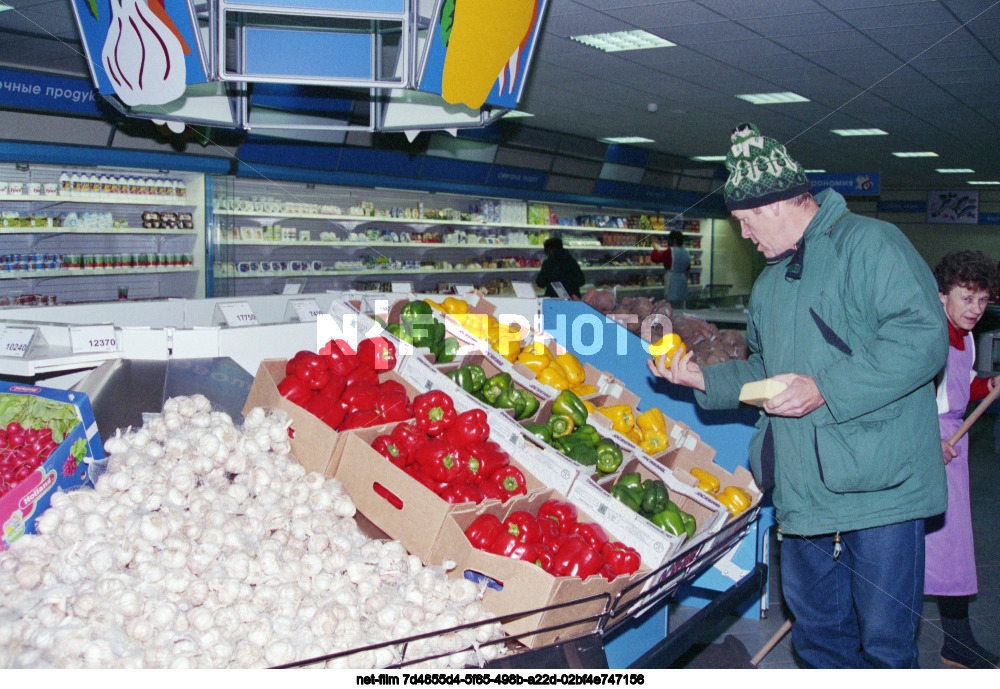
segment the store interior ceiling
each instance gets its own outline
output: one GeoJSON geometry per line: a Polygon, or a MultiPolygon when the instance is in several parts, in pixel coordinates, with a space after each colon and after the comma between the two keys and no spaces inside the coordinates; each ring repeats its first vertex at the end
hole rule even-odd
{"type": "MultiPolygon", "coordinates": [[[[881,173],[883,187],[903,189],[970,188],[968,181],[1000,181],[1000,0],[550,0],[520,110],[534,116],[518,120],[524,131],[559,133],[594,141],[604,137],[634,136],[653,140],[633,145],[653,151],[661,169],[716,168],[716,181],[724,177],[717,162],[696,162],[694,156],[725,155],[730,130],[741,121],[755,122],[763,133],[786,143],[791,154],[808,169],[837,173],[881,173]],[[639,29],[668,40],[675,46],[607,53],[573,40],[574,36],[639,29]],[[808,101],[755,106],[736,95],[792,91],[808,101]],[[874,128],[887,132],[876,136],[840,136],[831,130],[874,128]],[[936,153],[938,157],[897,157],[894,153],[936,153]],[[941,174],[937,169],[968,169],[974,172],[941,174]]],[[[69,0],[2,0],[0,15],[0,66],[44,71],[90,78],[69,0]]]]}

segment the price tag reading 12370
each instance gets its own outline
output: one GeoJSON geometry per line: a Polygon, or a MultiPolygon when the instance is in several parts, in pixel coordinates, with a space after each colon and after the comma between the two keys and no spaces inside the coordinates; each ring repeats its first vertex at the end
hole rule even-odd
{"type": "Polygon", "coordinates": [[[30,346],[35,332],[35,328],[0,327],[0,357],[8,357],[21,358],[25,357],[30,346]]]}
{"type": "Polygon", "coordinates": [[[79,326],[69,326],[71,348],[73,353],[104,352],[111,352],[119,350],[114,326],[110,324],[79,326]]]}

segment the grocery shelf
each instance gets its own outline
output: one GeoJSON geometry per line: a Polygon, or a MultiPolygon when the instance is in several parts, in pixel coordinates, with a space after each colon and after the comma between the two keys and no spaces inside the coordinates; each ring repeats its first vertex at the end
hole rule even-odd
{"type": "Polygon", "coordinates": [[[0,280],[69,277],[79,277],[105,275],[170,273],[197,272],[197,268],[193,266],[186,266],[172,267],[166,266],[164,267],[147,268],[131,267],[103,268],[85,269],[81,268],[65,269],[6,271],[0,272],[0,280]]]}
{"type": "MultiPolygon", "coordinates": [[[[439,242],[347,241],[335,240],[305,240],[301,241],[261,240],[237,240],[216,238],[216,243],[222,246],[254,246],[267,247],[328,246],[332,248],[347,247],[383,247],[402,248],[453,249],[466,250],[479,248],[492,250],[497,249],[542,250],[542,245],[536,244],[472,243],[458,244],[439,242]]],[[[616,251],[621,252],[634,251],[649,252],[649,247],[600,245],[598,246],[575,246],[569,245],[565,248],[574,251],[616,251]]]]}
{"type": "Polygon", "coordinates": [[[131,227],[121,228],[107,228],[97,229],[66,227],[38,226],[40,227],[8,227],[0,228],[0,234],[23,234],[46,235],[74,234],[121,235],[148,234],[156,234],[173,236],[186,235],[192,235],[197,232],[192,229],[160,229],[131,227]]]}
{"type": "Polygon", "coordinates": [[[18,195],[6,194],[0,196],[0,202],[39,202],[50,204],[72,203],[77,204],[134,205],[142,205],[150,207],[173,206],[184,206],[193,207],[198,203],[186,197],[176,197],[140,195],[97,195],[77,194],[48,196],[44,195],[30,195],[24,194],[18,195]]]}
{"type": "MultiPolygon", "coordinates": [[[[540,268],[488,268],[466,269],[457,268],[445,269],[430,267],[414,269],[342,270],[306,271],[260,271],[252,273],[221,273],[217,263],[215,279],[235,279],[289,277],[330,277],[362,275],[367,276],[374,275],[407,274],[419,275],[436,273],[446,269],[450,274],[517,273],[537,273],[540,268]]],[[[630,266],[613,265],[609,266],[581,266],[584,271],[646,270],[660,268],[656,266],[630,266]]]]}

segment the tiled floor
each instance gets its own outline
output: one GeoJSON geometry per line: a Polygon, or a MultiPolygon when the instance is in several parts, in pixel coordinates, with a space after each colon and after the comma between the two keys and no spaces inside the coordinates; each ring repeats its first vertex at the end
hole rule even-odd
{"type": "MultiPolygon", "coordinates": [[[[986,415],[970,430],[970,480],[979,587],[979,594],[970,602],[970,615],[974,632],[979,643],[995,653],[1000,652],[1000,509],[1000,457],[994,437],[994,417],[986,415]]],[[[767,619],[759,620],[729,617],[701,638],[705,645],[696,647],[676,663],[675,667],[698,668],[750,668],[749,660],[760,651],[787,619],[781,602],[776,543],[772,542],[770,570],[771,588],[771,609],[767,619]]],[[[932,596],[925,599],[918,639],[921,668],[946,668],[939,658],[943,638],[937,606],[932,596]]],[[[787,634],[761,661],[757,667],[773,669],[801,667],[791,647],[791,635],[787,634]]],[[[671,627],[679,624],[695,610],[678,608],[671,611],[671,627]]]]}

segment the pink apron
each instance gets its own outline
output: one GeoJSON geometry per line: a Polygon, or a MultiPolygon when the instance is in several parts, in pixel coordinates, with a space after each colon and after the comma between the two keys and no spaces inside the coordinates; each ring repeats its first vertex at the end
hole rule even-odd
{"type": "MultiPolygon", "coordinates": [[[[959,454],[946,465],[948,493],[948,506],[942,520],[940,516],[926,520],[926,557],[924,593],[931,595],[959,596],[977,594],[977,583],[970,501],[968,454],[969,439],[967,434],[954,446],[959,454]]],[[[939,415],[941,437],[946,440],[961,426],[970,397],[970,372],[974,364],[971,337],[966,336],[964,352],[950,346],[947,364],[946,389],[949,411],[939,415]]]]}

